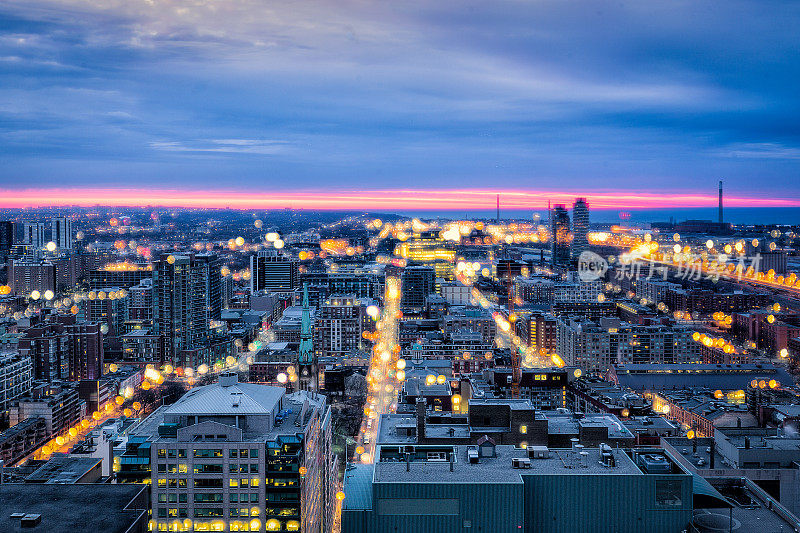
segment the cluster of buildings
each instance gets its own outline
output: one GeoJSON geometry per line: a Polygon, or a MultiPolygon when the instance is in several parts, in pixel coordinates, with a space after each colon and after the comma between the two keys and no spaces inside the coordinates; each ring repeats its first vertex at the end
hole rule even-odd
{"type": "MultiPolygon", "coordinates": [[[[0,224],[0,253],[5,265],[0,283],[0,459],[3,463],[0,529],[49,524],[55,509],[28,500],[33,485],[63,485],[64,508],[75,514],[75,483],[108,502],[109,531],[284,531],[361,533],[391,531],[713,531],[734,526],[798,530],[800,392],[793,376],[800,356],[800,314],[792,296],[744,283],[688,279],[647,269],[629,274],[614,266],[587,278],[577,265],[583,251],[616,257],[642,244],[677,242],[673,233],[591,226],[585,198],[553,207],[546,221],[433,223],[355,216],[333,221],[306,221],[289,211],[254,221],[251,214],[149,213],[56,217],[50,223],[0,224]],[[400,289],[388,349],[383,296],[396,280],[400,289]],[[60,438],[58,453],[41,454],[42,447],[60,438]],[[386,375],[375,368],[375,360],[390,361],[386,375]],[[380,414],[370,409],[378,395],[385,404],[380,414]]],[[[701,225],[687,225],[685,242],[708,249],[701,225]]],[[[731,244],[743,238],[730,226],[731,244]]]]}

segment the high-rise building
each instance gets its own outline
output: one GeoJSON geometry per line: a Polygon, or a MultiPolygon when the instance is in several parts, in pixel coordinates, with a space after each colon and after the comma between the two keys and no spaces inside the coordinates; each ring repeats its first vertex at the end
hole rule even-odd
{"type": "Polygon", "coordinates": [[[402,286],[401,307],[414,310],[420,310],[425,307],[426,298],[430,294],[435,292],[435,285],[436,273],[434,267],[428,266],[412,266],[404,269],[401,278],[402,286]]]}
{"type": "Polygon", "coordinates": [[[73,230],[73,221],[67,217],[59,217],[51,219],[51,234],[52,240],[56,245],[59,250],[69,250],[73,248],[74,235],[73,230]]]}
{"type": "Polygon", "coordinates": [[[569,215],[564,205],[555,205],[550,214],[551,222],[551,262],[553,266],[564,266],[568,264],[570,259],[570,246],[571,240],[569,215]]]}
{"type": "Polygon", "coordinates": [[[210,363],[210,354],[201,350],[209,347],[211,334],[210,321],[219,319],[221,306],[221,295],[219,279],[219,262],[215,255],[189,253],[178,255],[165,254],[154,263],[153,278],[153,331],[164,338],[164,361],[177,366],[206,364],[210,363]],[[192,359],[199,357],[199,361],[185,360],[189,351],[192,359]]]}
{"type": "Polygon", "coordinates": [[[0,352],[0,417],[5,418],[13,401],[20,397],[30,393],[32,384],[32,363],[31,358],[16,351],[10,352],[0,352]]]}
{"type": "Polygon", "coordinates": [[[371,304],[370,300],[358,299],[351,295],[335,295],[322,302],[316,317],[314,349],[317,357],[334,356],[345,357],[354,352],[366,350],[369,346],[363,337],[363,332],[374,330],[374,323],[366,312],[367,306],[371,304]]]}
{"type": "Polygon", "coordinates": [[[29,296],[33,291],[37,291],[42,295],[49,290],[55,292],[57,287],[57,271],[56,266],[52,261],[30,260],[22,260],[10,259],[8,262],[8,284],[11,286],[13,294],[29,296]]]}
{"type": "Polygon", "coordinates": [[[52,317],[24,331],[24,335],[19,341],[19,352],[32,358],[34,379],[47,382],[63,380],[99,379],[102,375],[104,356],[102,326],[99,322],[80,322],[72,315],[52,317]]]}
{"type": "Polygon", "coordinates": [[[47,242],[45,234],[45,223],[39,222],[27,222],[23,224],[23,244],[31,245],[34,249],[39,249],[45,246],[47,242]]]}
{"type": "Polygon", "coordinates": [[[69,365],[70,379],[74,381],[85,380],[97,380],[103,375],[104,349],[102,326],[99,322],[78,322],[64,327],[69,339],[69,365]]]}
{"type": "Polygon", "coordinates": [[[573,230],[572,257],[578,257],[584,251],[588,249],[589,214],[589,210],[585,198],[577,198],[573,205],[573,230]]]}
{"type": "Polygon", "coordinates": [[[238,382],[236,374],[225,374],[214,384],[195,388],[171,405],[160,408],[142,423],[131,429],[128,449],[120,458],[119,478],[124,482],[132,465],[130,480],[137,480],[142,476],[137,464],[131,464],[142,456],[149,457],[152,491],[151,502],[153,531],[172,531],[172,524],[191,521],[195,531],[293,531],[329,533],[333,525],[336,478],[336,467],[333,459],[330,409],[324,396],[308,391],[287,394],[284,388],[238,382]]]}
{"type": "Polygon", "coordinates": [[[11,250],[12,247],[15,243],[15,224],[10,221],[0,221],[0,254],[4,254],[11,250]]]}
{"type": "Polygon", "coordinates": [[[292,292],[299,287],[298,278],[298,261],[291,258],[275,250],[260,251],[250,257],[251,291],[253,293],[264,290],[271,292],[292,292]]]}

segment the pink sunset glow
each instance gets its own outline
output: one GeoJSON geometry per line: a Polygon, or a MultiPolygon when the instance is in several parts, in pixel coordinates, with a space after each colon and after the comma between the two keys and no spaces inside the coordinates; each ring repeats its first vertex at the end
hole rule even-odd
{"type": "MultiPolygon", "coordinates": [[[[501,194],[501,204],[504,209],[542,209],[548,202],[569,204],[578,196],[586,196],[579,192],[539,190],[399,190],[266,192],[255,193],[225,190],[161,190],[94,188],[51,188],[47,189],[0,189],[0,207],[9,208],[80,205],[157,206],[205,208],[266,209],[383,210],[443,210],[490,209],[494,207],[497,193],[501,194]]],[[[717,194],[706,195],[677,192],[652,193],[624,191],[605,191],[588,195],[589,204],[596,209],[631,209],[712,207],[717,205],[717,194]]],[[[725,197],[726,207],[800,207],[800,198],[768,198],[745,195],[725,197]]]]}

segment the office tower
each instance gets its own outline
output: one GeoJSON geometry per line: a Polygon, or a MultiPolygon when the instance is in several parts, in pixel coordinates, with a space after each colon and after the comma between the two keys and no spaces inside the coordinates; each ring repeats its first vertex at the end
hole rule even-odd
{"type": "Polygon", "coordinates": [[[153,278],[153,332],[162,337],[164,349],[163,360],[176,366],[194,366],[211,363],[209,348],[211,335],[210,320],[218,320],[220,307],[219,262],[214,255],[189,253],[172,255],[164,254],[154,263],[153,278]]]}
{"type": "Polygon", "coordinates": [[[569,215],[564,205],[560,204],[554,206],[551,212],[551,264],[554,266],[564,266],[568,264],[570,259],[570,243],[571,239],[570,230],[570,222],[569,215]]]}
{"type": "Polygon", "coordinates": [[[15,243],[15,223],[8,221],[0,221],[0,254],[4,254],[8,252],[15,243]]]}
{"type": "MultiPolygon", "coordinates": [[[[191,521],[194,531],[294,531],[330,533],[333,523],[334,498],[336,469],[333,463],[330,409],[324,396],[305,391],[287,394],[283,388],[238,382],[236,374],[222,374],[218,383],[195,388],[175,403],[158,409],[146,422],[131,430],[128,451],[120,457],[119,478],[124,482],[128,474],[128,457],[140,457],[145,449],[151,468],[151,485],[152,531],[172,531],[172,524],[191,521]]],[[[131,470],[133,481],[139,474],[131,470]]]]}
{"type": "Polygon", "coordinates": [[[68,337],[69,378],[74,381],[85,380],[96,380],[103,376],[104,348],[102,326],[100,322],[79,322],[64,326],[68,337]]]}
{"type": "Polygon", "coordinates": [[[31,358],[16,351],[0,351],[0,417],[5,418],[12,404],[18,397],[26,395],[30,393],[32,384],[32,363],[31,358]]]}
{"type": "Polygon", "coordinates": [[[218,255],[211,253],[196,254],[195,258],[200,264],[204,265],[205,279],[206,308],[208,320],[219,321],[221,317],[222,303],[221,264],[218,255]]]}
{"type": "Polygon", "coordinates": [[[577,258],[584,251],[588,249],[589,212],[588,206],[586,202],[585,198],[577,198],[573,205],[573,231],[572,256],[577,258]]]}
{"type": "Polygon", "coordinates": [[[270,292],[291,292],[298,288],[298,262],[276,250],[260,251],[250,257],[251,291],[253,293],[264,290],[270,292]]]}
{"type": "Polygon", "coordinates": [[[34,291],[38,291],[42,296],[47,290],[55,292],[57,280],[57,270],[55,265],[50,261],[9,259],[8,264],[8,282],[14,295],[29,296],[34,291]]]}
{"type": "Polygon", "coordinates": [[[35,222],[27,223],[27,222],[23,224],[23,244],[31,245],[35,249],[39,249],[44,247],[47,243],[45,235],[45,224],[40,222],[35,222]]]}
{"type": "Polygon", "coordinates": [[[426,297],[431,293],[435,293],[435,283],[436,273],[434,267],[424,266],[412,266],[405,269],[401,275],[402,288],[401,306],[408,309],[417,310],[424,308],[426,297]]]}
{"type": "Polygon", "coordinates": [[[722,180],[719,180],[719,190],[718,195],[719,193],[718,206],[718,224],[722,227],[723,221],[723,184],[722,180]]]}
{"type": "Polygon", "coordinates": [[[152,320],[153,316],[153,285],[152,278],[147,278],[140,281],[139,284],[132,287],[128,290],[128,319],[135,321],[143,321],[148,322],[152,320]]]}
{"type": "Polygon", "coordinates": [[[144,279],[152,279],[152,266],[148,265],[125,262],[112,262],[104,265],[100,268],[89,270],[88,275],[89,288],[95,290],[101,289],[107,287],[118,287],[124,289],[128,289],[139,284],[144,279]]]}
{"type": "Polygon", "coordinates": [[[298,359],[299,386],[301,390],[319,390],[318,370],[314,353],[311,329],[310,309],[308,295],[308,286],[304,284],[303,296],[300,341],[298,359]]]}
{"type": "Polygon", "coordinates": [[[71,219],[66,217],[59,217],[51,219],[51,239],[56,245],[59,250],[68,250],[73,248],[73,241],[74,237],[73,230],[73,223],[71,219]]]}
{"type": "Polygon", "coordinates": [[[318,359],[325,356],[345,357],[359,351],[363,351],[369,347],[363,337],[363,332],[374,330],[374,323],[366,312],[366,307],[372,304],[372,300],[357,299],[352,295],[335,295],[322,302],[318,311],[314,331],[316,335],[314,349],[318,359]]]}

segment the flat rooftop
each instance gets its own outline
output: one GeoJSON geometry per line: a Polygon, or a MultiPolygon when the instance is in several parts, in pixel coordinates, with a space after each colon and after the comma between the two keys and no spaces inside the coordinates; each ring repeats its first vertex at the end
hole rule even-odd
{"type": "Polygon", "coordinates": [[[103,461],[99,458],[83,457],[53,456],[50,460],[26,477],[25,481],[31,483],[53,483],[70,484],[75,483],[103,461]]]}
{"type": "MultiPolygon", "coordinates": [[[[456,450],[452,473],[448,461],[411,461],[410,465],[403,461],[380,461],[375,463],[373,480],[377,483],[453,483],[461,482],[480,483],[523,483],[522,475],[645,475],[624,452],[618,449],[612,449],[616,464],[613,468],[600,464],[600,452],[598,448],[584,449],[588,454],[587,466],[580,466],[577,454],[568,449],[551,449],[549,459],[531,459],[531,469],[519,469],[512,466],[512,458],[528,459],[528,451],[508,445],[499,445],[495,447],[496,457],[481,458],[477,464],[469,463],[467,455],[468,446],[454,446],[456,450]]],[[[375,454],[380,459],[383,448],[389,448],[389,445],[382,445],[375,454]]],[[[429,446],[416,446],[417,451],[423,450],[429,446]]],[[[431,450],[443,448],[440,446],[430,446],[431,450]]]]}
{"type": "Polygon", "coordinates": [[[75,484],[71,485],[31,484],[0,484],[0,531],[7,532],[20,531],[19,519],[11,519],[11,513],[41,514],[41,524],[31,531],[45,531],[49,533],[72,533],[78,531],[95,531],[105,533],[126,533],[137,520],[147,521],[145,507],[148,503],[145,497],[139,505],[132,505],[133,509],[126,509],[140,492],[147,489],[145,485],[122,484],[75,484]]]}

